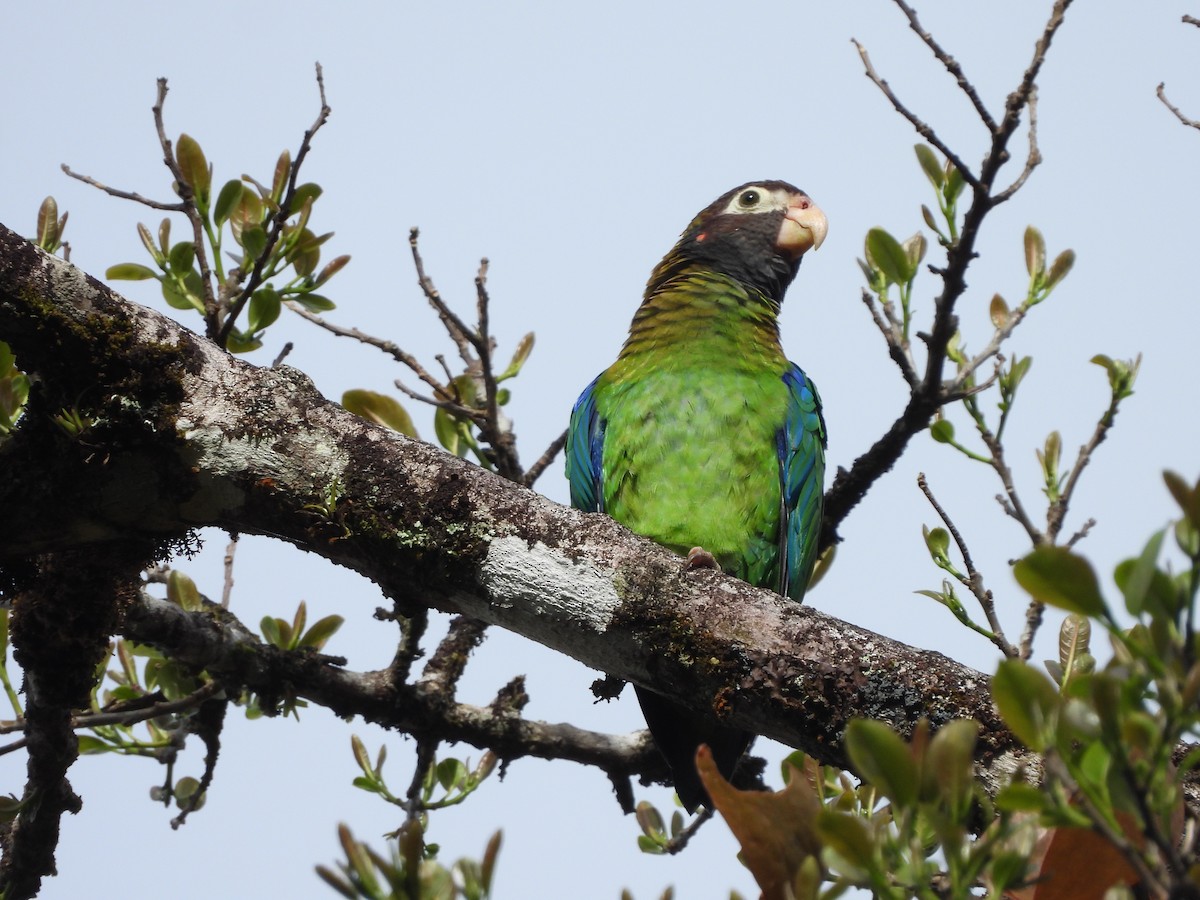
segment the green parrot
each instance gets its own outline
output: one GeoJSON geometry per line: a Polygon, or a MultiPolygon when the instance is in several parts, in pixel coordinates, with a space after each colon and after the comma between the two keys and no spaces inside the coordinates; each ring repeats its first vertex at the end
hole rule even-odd
{"type": "MultiPolygon", "coordinates": [[[[749,182],[721,196],[694,218],[673,248],[654,269],[618,360],[587,386],[573,408],[565,447],[572,506],[600,512],[679,554],[714,560],[726,572],[801,602],[813,569],[821,523],[826,433],[816,386],[782,351],[777,320],[784,294],[806,251],[819,247],[827,232],[827,218],[804,192],[782,181],[749,182]]],[[[694,766],[699,744],[708,744],[720,771],[729,778],[754,735],[718,724],[713,717],[684,708],[645,687],[635,689],[653,739],[669,764],[679,798],[689,812],[710,801],[694,766]]]]}

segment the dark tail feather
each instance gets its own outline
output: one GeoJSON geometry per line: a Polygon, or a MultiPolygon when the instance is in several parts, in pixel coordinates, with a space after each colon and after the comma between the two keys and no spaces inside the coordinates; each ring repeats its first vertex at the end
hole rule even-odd
{"type": "Polygon", "coordinates": [[[679,705],[651,691],[635,686],[636,693],[649,729],[656,745],[668,763],[680,801],[690,814],[701,804],[712,809],[712,804],[695,768],[695,754],[701,744],[707,744],[711,750],[718,769],[726,779],[731,778],[736,765],[755,737],[752,733],[721,726],[708,717],[679,705]]]}

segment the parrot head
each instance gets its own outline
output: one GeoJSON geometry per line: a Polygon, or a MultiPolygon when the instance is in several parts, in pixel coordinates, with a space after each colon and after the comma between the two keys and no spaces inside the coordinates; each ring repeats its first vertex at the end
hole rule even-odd
{"type": "Polygon", "coordinates": [[[827,218],[805,192],[783,181],[768,180],[746,183],[724,194],[697,215],[651,278],[651,283],[661,283],[681,268],[693,264],[700,264],[734,278],[745,285],[759,289],[778,302],[795,275],[804,252],[821,246],[827,232],[827,218]]]}

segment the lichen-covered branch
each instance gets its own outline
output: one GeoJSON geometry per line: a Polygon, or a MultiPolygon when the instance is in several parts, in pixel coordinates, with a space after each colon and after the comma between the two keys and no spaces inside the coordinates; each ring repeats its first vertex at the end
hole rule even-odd
{"type": "Polygon", "coordinates": [[[804,749],[826,762],[846,765],[840,734],[850,717],[882,718],[907,733],[922,714],[937,723],[968,715],[983,722],[982,752],[992,762],[1013,745],[987,699],[987,678],[938,654],[918,651],[713,572],[684,572],[678,558],[601,516],[570,510],[448,454],[363,421],[321,397],[303,375],[287,368],[261,369],[236,360],[162,316],[133,304],[0,227],[0,330],[23,364],[64,395],[96,397],[86,454],[47,445],[68,438],[35,426],[42,409],[0,449],[5,464],[30,476],[0,482],[0,503],[29,527],[0,548],[0,565],[7,567],[44,550],[137,533],[168,541],[188,528],[209,525],[282,538],[368,576],[394,599],[464,614],[514,631],[620,678],[648,685],[682,703],[711,710],[731,723],[804,749]]]}

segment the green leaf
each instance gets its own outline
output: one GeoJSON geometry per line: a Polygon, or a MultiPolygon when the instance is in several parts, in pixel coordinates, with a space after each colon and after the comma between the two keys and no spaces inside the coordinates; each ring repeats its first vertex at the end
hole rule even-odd
{"type": "Polygon", "coordinates": [[[875,851],[875,842],[866,823],[860,816],[836,811],[826,808],[817,815],[816,830],[822,842],[850,865],[863,872],[870,871],[875,851]]]}
{"type": "Polygon", "coordinates": [[[1014,565],[1014,575],[1019,584],[1037,601],[1088,617],[1107,617],[1108,609],[1102,596],[1095,571],[1087,560],[1062,547],[1040,546],[1014,565]]]}
{"type": "Polygon", "coordinates": [[[245,251],[245,258],[249,261],[257,260],[262,255],[266,248],[267,238],[265,230],[259,225],[253,225],[242,230],[240,237],[240,242],[245,251]]]}
{"type": "Polygon", "coordinates": [[[152,258],[160,266],[164,265],[165,257],[156,244],[148,228],[143,224],[139,222],[137,225],[137,231],[140,239],[152,258]]]}
{"type": "Polygon", "coordinates": [[[291,171],[291,152],[285,149],[278,158],[273,177],[271,195],[274,202],[278,204],[282,201],[291,171]]]}
{"type": "Polygon", "coordinates": [[[106,278],[110,280],[124,280],[137,281],[150,279],[158,277],[156,272],[146,266],[135,263],[123,263],[109,267],[106,271],[106,278]]]}
{"type": "Polygon", "coordinates": [[[501,381],[517,376],[533,349],[535,338],[533,332],[529,332],[521,338],[510,362],[506,369],[495,380],[501,381]]]}
{"type": "Polygon", "coordinates": [[[165,301],[173,308],[184,310],[192,309],[203,312],[203,303],[198,304],[188,295],[181,291],[176,283],[171,278],[164,278],[161,282],[161,292],[165,301]]]}
{"type": "Polygon", "coordinates": [[[257,193],[247,185],[239,182],[240,186],[240,193],[229,212],[229,222],[235,241],[240,245],[244,246],[242,236],[244,231],[261,225],[264,217],[264,205],[257,193]]]}
{"type": "Polygon", "coordinates": [[[327,312],[337,307],[333,302],[324,296],[312,293],[302,293],[294,296],[294,300],[302,306],[308,311],[314,313],[327,312]]]}
{"type": "Polygon", "coordinates": [[[309,229],[303,229],[287,254],[288,261],[292,263],[297,274],[302,277],[309,276],[315,271],[320,259],[320,245],[324,242],[325,236],[318,238],[309,229]]]}
{"type": "Polygon", "coordinates": [[[1019,660],[1006,659],[1001,661],[991,684],[992,696],[1004,721],[1023,744],[1035,752],[1043,752],[1055,742],[1055,722],[1061,699],[1052,681],[1034,668],[1019,660]]]}
{"type": "Polygon", "coordinates": [[[361,769],[370,776],[374,776],[377,774],[371,764],[370,757],[361,739],[356,734],[352,734],[351,738],[352,750],[355,760],[359,764],[361,769]]]}
{"type": "MultiPolygon", "coordinates": [[[[35,243],[45,251],[52,253],[60,247],[60,239],[58,211],[56,200],[53,196],[46,196],[39,208],[36,226],[37,232],[35,243]]],[[[62,221],[65,222],[65,214],[62,221]]]]}
{"type": "Polygon", "coordinates": [[[450,453],[457,456],[464,456],[468,449],[463,441],[462,443],[458,421],[443,409],[438,407],[434,415],[434,423],[435,433],[440,444],[450,453]]]}
{"type": "Polygon", "coordinates": [[[318,650],[322,649],[330,638],[344,624],[344,617],[337,615],[329,615],[315,622],[304,634],[300,641],[300,646],[311,647],[318,650]]]}
{"type": "Polygon", "coordinates": [[[419,437],[410,415],[401,404],[392,397],[364,389],[351,389],[342,394],[341,404],[349,411],[367,420],[384,426],[413,438],[419,437]]]}
{"type": "Polygon", "coordinates": [[[436,767],[436,779],[444,791],[449,792],[464,782],[467,774],[467,770],[462,762],[455,758],[447,758],[440,761],[436,767]]]}
{"type": "Polygon", "coordinates": [[[955,435],[955,431],[952,421],[945,419],[939,419],[932,424],[930,428],[930,434],[935,441],[941,443],[953,443],[955,435]]]}
{"type": "Polygon", "coordinates": [[[1043,288],[1047,293],[1054,288],[1070,271],[1075,263],[1076,253],[1069,249],[1062,252],[1056,257],[1044,282],[1043,288]]]}
{"type": "Polygon", "coordinates": [[[199,591],[194,581],[186,574],[173,568],[167,578],[167,599],[187,611],[196,611],[202,609],[203,603],[199,591]]]}
{"type": "Polygon", "coordinates": [[[187,134],[181,134],[176,146],[176,161],[184,180],[193,190],[197,204],[203,210],[208,208],[211,184],[211,171],[207,161],[198,143],[187,134]]]}
{"type": "Polygon", "coordinates": [[[268,327],[278,319],[281,309],[281,297],[270,284],[265,286],[255,291],[248,306],[247,323],[247,328],[252,334],[268,327]]]}
{"type": "Polygon", "coordinates": [[[943,196],[948,204],[953,204],[957,199],[965,185],[965,181],[960,171],[948,160],[945,162],[946,180],[943,190],[943,196]]]}
{"type": "Polygon", "coordinates": [[[902,809],[910,807],[916,801],[918,784],[918,770],[909,747],[893,729],[883,722],[855,718],[848,724],[845,731],[845,742],[848,754],[856,772],[902,809]]]}
{"type": "Polygon", "coordinates": [[[159,249],[164,260],[167,256],[170,249],[170,239],[171,223],[169,218],[164,217],[160,224],[158,232],[159,242],[159,249]]]}
{"type": "Polygon", "coordinates": [[[998,809],[1009,812],[1039,812],[1046,808],[1051,797],[1042,789],[1034,785],[1019,781],[1013,782],[1002,788],[995,798],[995,803],[998,809]]]}
{"type": "Polygon", "coordinates": [[[924,258],[927,250],[927,241],[923,233],[917,232],[903,243],[902,248],[905,253],[911,274],[910,279],[914,277],[919,270],[920,264],[924,258]]]}
{"type": "Polygon", "coordinates": [[[933,736],[928,746],[922,766],[924,781],[930,795],[938,796],[957,821],[961,822],[969,811],[974,797],[974,751],[980,727],[978,722],[968,719],[958,719],[943,725],[933,736]]]}
{"type": "Polygon", "coordinates": [[[1146,600],[1158,570],[1156,565],[1166,533],[1164,529],[1155,533],[1148,541],[1139,557],[1135,560],[1127,560],[1118,566],[1114,574],[1114,579],[1123,593],[1127,610],[1134,617],[1140,616],[1146,605],[1146,600]]]}
{"type": "Polygon", "coordinates": [[[302,209],[309,201],[313,202],[323,194],[323,189],[318,185],[314,183],[306,183],[298,186],[293,199],[292,208],[292,212],[295,213],[302,209]]]}
{"type": "Polygon", "coordinates": [[[916,144],[914,149],[920,165],[925,174],[935,189],[941,189],[945,182],[946,176],[941,163],[939,163],[933,150],[925,144],[916,144]]]}
{"type": "Polygon", "coordinates": [[[168,259],[170,269],[180,275],[185,275],[192,270],[195,259],[195,246],[191,241],[178,242],[171,248],[168,259]]]}
{"type": "Polygon", "coordinates": [[[1024,234],[1024,240],[1025,260],[1028,274],[1035,280],[1039,279],[1044,275],[1046,254],[1044,238],[1039,230],[1030,224],[1024,234]]]}
{"type": "Polygon", "coordinates": [[[313,287],[319,287],[325,283],[335,274],[343,268],[352,258],[348,255],[341,255],[328,262],[315,279],[313,283],[313,287]]]}
{"type": "Polygon", "coordinates": [[[243,183],[239,180],[234,179],[226,182],[219,193],[213,212],[213,218],[216,225],[220,226],[230,218],[235,205],[242,196],[243,183]]]}
{"type": "Polygon", "coordinates": [[[989,307],[989,315],[993,326],[997,329],[1003,328],[1008,322],[1010,315],[1009,308],[1001,294],[995,293],[991,301],[989,307]]]}
{"type": "Polygon", "coordinates": [[[114,749],[109,743],[99,738],[89,735],[80,735],[78,738],[78,752],[82,755],[96,754],[108,752],[114,749]]]}
{"type": "Polygon", "coordinates": [[[268,616],[264,616],[260,623],[260,630],[265,640],[272,645],[279,647],[284,647],[286,643],[283,639],[280,626],[286,624],[276,617],[268,616]]]}
{"type": "Polygon", "coordinates": [[[1200,483],[1193,488],[1184,478],[1174,471],[1167,470],[1162,473],[1167,488],[1189,522],[1196,528],[1200,528],[1200,483]]]}
{"type": "Polygon", "coordinates": [[[251,352],[262,347],[262,341],[257,338],[251,338],[245,333],[235,328],[230,334],[226,343],[226,350],[231,353],[237,354],[251,352]]]}
{"type": "Polygon", "coordinates": [[[908,256],[900,243],[885,230],[879,227],[868,230],[865,249],[869,262],[883,273],[890,283],[902,285],[911,281],[915,273],[915,267],[911,266],[908,256]]]}

